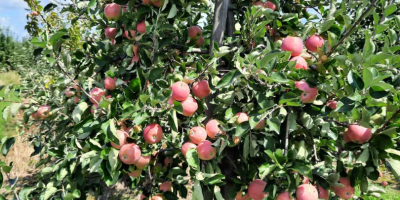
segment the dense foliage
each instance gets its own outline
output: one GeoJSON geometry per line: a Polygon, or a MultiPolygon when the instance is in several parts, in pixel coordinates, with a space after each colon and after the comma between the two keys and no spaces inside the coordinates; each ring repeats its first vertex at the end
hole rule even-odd
{"type": "MultiPolygon", "coordinates": [[[[31,43],[35,46],[34,56],[40,64],[34,77],[41,79],[26,85],[32,103],[28,106],[10,105],[24,110],[24,124],[27,129],[33,124],[40,125],[40,132],[30,136],[32,146],[41,159],[37,165],[41,170],[37,185],[23,189],[18,193],[19,199],[85,199],[88,191],[97,191],[99,186],[90,181],[96,174],[108,186],[114,185],[123,177],[129,176],[132,192],[129,197],[139,194],[154,199],[175,199],[180,198],[205,199],[277,199],[319,199],[355,198],[354,188],[361,190],[361,194],[379,196],[383,191],[368,183],[379,178],[379,163],[387,163],[396,177],[400,176],[400,153],[398,145],[400,110],[399,41],[400,17],[397,13],[398,2],[385,0],[299,1],[286,1],[252,2],[248,0],[232,1],[227,15],[221,16],[214,9],[215,2],[175,0],[98,0],[84,1],[72,0],[71,4],[49,4],[43,7],[35,0],[26,0],[32,11],[27,27],[32,37],[31,43]],[[223,43],[214,40],[219,36],[212,29],[228,17],[223,43]]],[[[6,153],[13,142],[11,138],[4,141],[6,153]]]]}

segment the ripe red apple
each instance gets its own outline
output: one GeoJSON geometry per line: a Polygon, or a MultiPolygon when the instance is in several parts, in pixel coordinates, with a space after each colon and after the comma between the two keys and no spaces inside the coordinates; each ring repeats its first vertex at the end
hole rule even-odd
{"type": "Polygon", "coordinates": [[[371,129],[366,128],[359,125],[350,125],[347,130],[346,133],[349,140],[355,143],[362,144],[369,141],[370,140],[372,136],[372,132],[371,129]]]}
{"type": "Polygon", "coordinates": [[[109,4],[105,7],[104,12],[105,15],[108,20],[118,20],[121,16],[121,6],[115,3],[110,3],[112,4],[109,4]]]}
{"type": "Polygon", "coordinates": [[[75,92],[74,94],[74,91],[71,91],[71,88],[73,87],[67,87],[64,92],[65,96],[69,98],[70,97],[74,96],[75,92]]]}
{"type": "Polygon", "coordinates": [[[193,115],[196,111],[198,109],[198,105],[195,99],[191,97],[187,97],[186,100],[185,100],[181,103],[183,110],[183,115],[189,117],[193,115]]]}
{"type": "Polygon", "coordinates": [[[151,1],[153,5],[153,6],[158,7],[159,7],[159,8],[163,6],[164,2],[164,0],[151,0],[151,1]]]}
{"type": "Polygon", "coordinates": [[[117,34],[117,30],[118,29],[114,28],[107,27],[105,30],[105,34],[106,38],[111,39],[109,40],[115,39],[115,37],[117,34]]]}
{"type": "Polygon", "coordinates": [[[203,37],[199,37],[199,39],[197,39],[195,43],[197,44],[195,45],[199,47],[203,46],[205,41],[203,37]]]}
{"type": "Polygon", "coordinates": [[[265,128],[265,120],[264,119],[260,121],[254,128],[254,130],[261,130],[265,128]]]}
{"type": "Polygon", "coordinates": [[[142,169],[137,169],[129,173],[128,174],[128,175],[135,178],[140,176],[142,172],[142,169]]]}
{"type": "Polygon", "coordinates": [[[200,37],[202,36],[202,29],[201,31],[200,27],[196,26],[191,26],[188,30],[188,34],[189,38],[193,39],[194,40],[195,40],[200,37]]]}
{"type": "Polygon", "coordinates": [[[297,200],[318,200],[318,193],[317,189],[313,186],[309,184],[301,184],[296,190],[296,196],[297,200]]]}
{"type": "Polygon", "coordinates": [[[199,126],[195,127],[192,127],[194,128],[190,129],[189,133],[189,137],[191,141],[195,144],[199,144],[202,141],[206,140],[207,136],[207,133],[205,129],[199,126]]]}
{"type": "Polygon", "coordinates": [[[143,4],[146,5],[150,5],[152,3],[151,0],[143,0],[143,4]]]}
{"type": "Polygon", "coordinates": [[[38,16],[40,14],[36,11],[32,11],[31,15],[34,16],[38,16]]]}
{"type": "Polygon", "coordinates": [[[43,105],[39,107],[37,111],[37,115],[42,119],[44,119],[50,116],[51,112],[50,113],[51,107],[46,105],[43,105]]]}
{"type": "Polygon", "coordinates": [[[159,143],[158,142],[162,140],[163,135],[163,131],[160,125],[156,124],[150,124],[144,129],[143,133],[145,141],[151,144],[159,143]]]}
{"type": "Polygon", "coordinates": [[[114,77],[115,78],[106,77],[104,81],[105,88],[108,90],[112,90],[111,91],[115,89],[116,87],[116,78],[114,77]]]}
{"type": "Polygon", "coordinates": [[[135,164],[135,166],[139,169],[143,169],[147,166],[148,166],[151,160],[151,154],[148,154],[150,155],[144,156],[142,155],[135,164]]]}
{"type": "Polygon", "coordinates": [[[112,146],[117,149],[118,149],[122,148],[120,147],[127,143],[126,139],[128,138],[126,137],[129,137],[128,133],[122,130],[117,130],[116,133],[118,137],[119,141],[119,145],[116,144],[112,142],[111,143],[112,146]]]}
{"type": "Polygon", "coordinates": [[[186,154],[188,150],[194,148],[192,149],[197,149],[197,145],[191,142],[187,142],[183,144],[181,148],[182,155],[183,154],[186,158],[186,154]]]}
{"type": "Polygon", "coordinates": [[[213,119],[211,120],[206,124],[206,128],[207,134],[210,138],[215,139],[220,135],[225,135],[226,133],[224,132],[218,127],[219,123],[217,120],[213,119]]]}
{"type": "Polygon", "coordinates": [[[164,160],[164,166],[168,167],[170,165],[173,163],[173,159],[170,157],[166,157],[164,160]]]}
{"type": "Polygon", "coordinates": [[[303,103],[312,103],[316,98],[318,94],[318,90],[317,88],[313,88],[309,87],[308,83],[302,80],[303,81],[296,81],[295,83],[295,87],[303,91],[303,92],[300,97],[303,103]]]}
{"type": "Polygon", "coordinates": [[[78,104],[80,100],[80,98],[76,96],[73,98],[73,102],[76,104],[78,104]]]}
{"type": "Polygon", "coordinates": [[[285,38],[282,43],[281,48],[284,51],[290,51],[292,56],[298,56],[302,53],[303,49],[303,44],[302,40],[298,37],[293,37],[289,36],[285,38]]]}
{"type": "Polygon", "coordinates": [[[310,37],[305,41],[305,45],[308,50],[312,52],[317,52],[318,48],[321,48],[322,47],[324,43],[324,39],[318,35],[314,35],[310,37]]]}
{"type": "Polygon", "coordinates": [[[381,185],[384,187],[388,186],[388,182],[384,181],[380,183],[382,184],[381,185]]]}
{"type": "Polygon", "coordinates": [[[141,151],[139,146],[133,143],[129,143],[122,146],[119,153],[119,157],[121,161],[122,162],[129,165],[132,164],[136,163],[140,158],[141,156],[141,151]]]}
{"type": "Polygon", "coordinates": [[[248,193],[251,198],[255,200],[261,200],[267,195],[264,192],[264,190],[267,184],[266,182],[260,179],[256,179],[249,184],[248,189],[248,193]]]}
{"type": "Polygon", "coordinates": [[[215,147],[213,147],[211,142],[207,140],[204,140],[199,143],[197,147],[197,151],[200,159],[203,160],[209,160],[213,159],[216,155],[216,151],[215,147]]]}
{"type": "Polygon", "coordinates": [[[187,99],[190,93],[190,89],[188,85],[184,82],[182,81],[180,81],[175,83],[171,86],[172,92],[172,96],[171,96],[173,100],[179,101],[183,101],[187,99]]]}
{"type": "Polygon", "coordinates": [[[287,191],[281,193],[277,196],[276,200],[293,200],[293,198],[291,197],[289,192],[287,191]]]}
{"type": "Polygon", "coordinates": [[[307,70],[308,68],[308,64],[304,58],[300,56],[295,56],[297,57],[293,57],[293,58],[289,60],[292,61],[296,61],[296,63],[295,68],[298,69],[302,69],[307,70]]]}
{"type": "Polygon", "coordinates": [[[249,121],[249,117],[246,113],[242,112],[237,113],[235,116],[239,116],[238,117],[236,121],[238,124],[242,123],[246,121],[249,121]]]}
{"type": "Polygon", "coordinates": [[[276,5],[273,3],[269,1],[267,1],[264,5],[265,8],[269,8],[273,10],[277,9],[276,8],[276,5]]]}
{"type": "Polygon", "coordinates": [[[316,98],[318,94],[318,89],[316,88],[310,88],[310,90],[306,91],[305,91],[301,94],[300,99],[301,99],[303,103],[310,103],[314,102],[314,101],[316,98]]]}
{"type": "Polygon", "coordinates": [[[337,108],[337,104],[338,102],[334,100],[329,100],[331,101],[328,101],[326,105],[332,109],[336,109],[337,108]]]}
{"type": "Polygon", "coordinates": [[[339,180],[340,183],[344,185],[344,187],[338,186],[336,186],[332,187],[333,190],[335,194],[341,198],[346,199],[351,199],[355,192],[355,189],[352,187],[351,186],[349,178],[343,177],[342,176],[339,180]]]}
{"type": "MultiPolygon", "coordinates": [[[[96,87],[94,88],[90,91],[90,95],[93,96],[91,97],[97,101],[97,103],[100,103],[101,97],[105,95],[105,90],[104,90],[100,88],[96,87]]],[[[89,97],[90,102],[93,102],[91,103],[96,104],[96,102],[90,98],[89,97]]]]}
{"type": "Polygon", "coordinates": [[[136,27],[137,31],[142,34],[145,34],[146,32],[146,25],[145,21],[141,21],[143,22],[138,23],[136,27]]]}
{"type": "Polygon", "coordinates": [[[31,117],[35,120],[39,120],[40,119],[40,115],[39,117],[38,112],[33,112],[31,115],[31,117]]]}
{"type": "Polygon", "coordinates": [[[164,192],[171,191],[172,191],[172,183],[169,181],[162,183],[159,187],[160,191],[164,192]]]}
{"type": "Polygon", "coordinates": [[[134,30],[129,30],[129,33],[127,29],[126,31],[125,29],[124,34],[123,36],[130,40],[134,40],[136,35],[136,31],[134,30]]]}
{"type": "Polygon", "coordinates": [[[319,199],[321,199],[328,200],[329,198],[329,191],[325,189],[319,185],[317,187],[319,194],[319,199]]]}
{"type": "Polygon", "coordinates": [[[209,95],[211,92],[208,82],[206,80],[202,80],[202,81],[197,82],[193,84],[192,89],[194,96],[195,96],[200,99],[202,99],[209,95]]]}

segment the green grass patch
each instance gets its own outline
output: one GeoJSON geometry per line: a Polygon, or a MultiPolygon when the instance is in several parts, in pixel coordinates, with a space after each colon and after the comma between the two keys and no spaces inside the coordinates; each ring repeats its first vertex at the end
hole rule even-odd
{"type": "MultiPolygon", "coordinates": [[[[379,197],[367,196],[363,196],[363,199],[366,200],[400,200],[400,191],[398,190],[393,189],[389,187],[383,188],[382,186],[378,185],[375,186],[382,188],[387,192],[383,194],[381,194],[381,197],[377,198],[379,197]]],[[[360,191],[357,187],[355,195],[358,196],[360,195],[360,191]]]]}

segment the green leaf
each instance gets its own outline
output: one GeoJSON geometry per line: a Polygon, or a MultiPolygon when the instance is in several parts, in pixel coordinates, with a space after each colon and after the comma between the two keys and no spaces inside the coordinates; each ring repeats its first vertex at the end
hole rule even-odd
{"type": "Polygon", "coordinates": [[[54,195],[57,191],[57,188],[53,187],[47,187],[46,186],[45,191],[43,194],[42,192],[41,199],[46,200],[47,200],[54,196],[54,195]]]}
{"type": "Polygon", "coordinates": [[[396,4],[391,4],[389,5],[385,8],[384,13],[383,11],[385,17],[387,17],[393,13],[397,10],[396,4]]]}
{"type": "Polygon", "coordinates": [[[43,10],[44,12],[48,12],[52,10],[57,7],[57,5],[52,3],[50,3],[46,5],[43,10]]]}
{"type": "Polygon", "coordinates": [[[186,153],[186,159],[189,165],[190,166],[194,169],[196,170],[200,170],[200,163],[198,155],[197,150],[193,148],[189,149],[186,153]]]}
{"type": "Polygon", "coordinates": [[[308,177],[312,177],[312,171],[310,166],[300,162],[294,162],[293,166],[292,167],[293,171],[295,171],[304,176],[308,177]]]}
{"type": "Polygon", "coordinates": [[[11,106],[7,106],[3,109],[2,114],[2,116],[5,121],[8,121],[10,114],[11,106]]]}
{"type": "Polygon", "coordinates": [[[365,30],[364,32],[365,36],[365,41],[363,49],[363,58],[366,59],[373,54],[374,54],[375,50],[375,44],[373,42],[372,37],[371,39],[372,34],[369,30],[365,30]]]}
{"type": "Polygon", "coordinates": [[[348,81],[351,86],[356,89],[361,90],[364,88],[364,84],[363,80],[359,77],[359,75],[351,71],[350,70],[347,76],[348,81]]]}
{"type": "Polygon", "coordinates": [[[81,117],[85,110],[88,108],[88,104],[86,102],[82,102],[77,105],[72,113],[72,117],[75,122],[75,123],[79,123],[81,121],[81,117]]]}
{"type": "Polygon", "coordinates": [[[329,30],[329,28],[333,26],[335,22],[335,20],[334,19],[330,19],[325,21],[318,27],[318,30],[319,34],[320,34],[328,30],[329,30]]]}
{"type": "Polygon", "coordinates": [[[6,156],[15,142],[15,137],[10,137],[12,138],[8,138],[3,144],[1,150],[1,151],[2,154],[5,158],[6,156]]]}
{"type": "Polygon", "coordinates": [[[36,187],[24,187],[23,189],[19,191],[18,196],[20,200],[29,200],[30,198],[28,197],[30,193],[32,193],[35,189],[36,191],[36,187]]]}
{"type": "Polygon", "coordinates": [[[174,3],[171,8],[167,17],[169,19],[170,18],[174,18],[176,15],[178,10],[177,9],[176,5],[174,3]]]}
{"type": "Polygon", "coordinates": [[[387,160],[390,165],[392,169],[391,171],[398,180],[400,177],[400,161],[393,158],[388,158],[387,160]]]}
{"type": "Polygon", "coordinates": [[[220,188],[218,186],[214,186],[214,192],[216,199],[217,200],[224,200],[224,197],[223,199],[222,195],[220,191],[220,188]]]}
{"type": "Polygon", "coordinates": [[[280,127],[281,123],[279,119],[275,117],[274,118],[268,119],[267,122],[268,125],[270,130],[273,131],[275,131],[279,136],[280,132],[280,127]]]}
{"type": "Polygon", "coordinates": [[[111,168],[111,171],[115,171],[116,170],[119,163],[119,160],[118,155],[119,151],[113,148],[112,147],[108,154],[108,160],[110,164],[111,168]]]}
{"type": "Polygon", "coordinates": [[[367,88],[368,88],[373,79],[373,75],[372,72],[368,69],[370,68],[364,68],[363,71],[363,81],[366,89],[367,88]]]}
{"type": "Polygon", "coordinates": [[[56,42],[62,37],[68,33],[69,32],[65,29],[62,29],[53,34],[50,38],[49,43],[52,45],[56,42]]]}
{"type": "Polygon", "coordinates": [[[263,179],[274,171],[277,166],[274,164],[265,163],[263,164],[258,168],[261,180],[262,179],[263,179]]]}
{"type": "Polygon", "coordinates": [[[250,130],[250,123],[248,121],[244,121],[246,122],[243,122],[237,126],[235,132],[235,136],[236,136],[240,137],[246,133],[250,130]]]}
{"type": "Polygon", "coordinates": [[[150,83],[152,83],[156,81],[156,80],[161,78],[162,76],[163,71],[164,73],[164,69],[162,68],[155,68],[150,71],[148,79],[150,83]]]}
{"type": "Polygon", "coordinates": [[[365,166],[367,161],[368,161],[370,154],[370,152],[368,148],[366,149],[363,150],[363,151],[358,157],[356,161],[356,163],[360,163],[364,166],[365,166]]]}
{"type": "Polygon", "coordinates": [[[216,89],[218,89],[226,87],[232,85],[232,83],[235,79],[237,77],[241,75],[241,73],[237,70],[231,70],[229,73],[225,74],[223,78],[219,81],[216,87],[216,89]]]}
{"type": "Polygon", "coordinates": [[[194,182],[193,193],[193,200],[204,200],[202,189],[200,183],[200,181],[199,180],[195,180],[194,182]]]}

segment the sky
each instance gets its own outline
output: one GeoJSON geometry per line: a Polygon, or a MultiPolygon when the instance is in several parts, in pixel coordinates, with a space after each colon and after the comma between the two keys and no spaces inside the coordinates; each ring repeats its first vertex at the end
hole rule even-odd
{"type": "MultiPolygon", "coordinates": [[[[9,28],[15,38],[20,40],[24,37],[27,37],[28,35],[27,31],[24,28],[26,24],[27,18],[26,20],[27,14],[31,12],[26,10],[28,7],[25,1],[23,0],[0,0],[1,1],[0,10],[0,27],[5,28],[9,28]]],[[[41,4],[44,8],[48,3],[52,1],[53,0],[41,0],[41,4]]]]}

